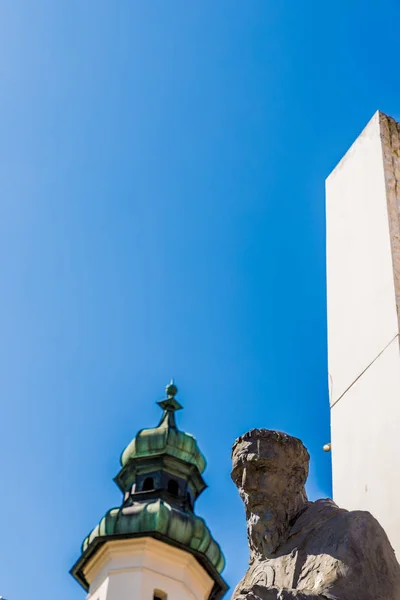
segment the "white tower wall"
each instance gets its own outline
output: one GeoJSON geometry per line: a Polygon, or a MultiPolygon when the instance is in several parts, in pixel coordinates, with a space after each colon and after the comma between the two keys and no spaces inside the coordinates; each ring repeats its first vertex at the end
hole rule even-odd
{"type": "Polygon", "coordinates": [[[343,508],[369,510],[385,528],[399,559],[400,555],[400,511],[398,504],[400,489],[400,444],[397,439],[400,428],[400,366],[398,300],[400,296],[400,216],[400,147],[399,126],[391,119],[377,112],[366,128],[327,180],[326,186],[327,206],[327,284],[328,306],[328,353],[334,500],[343,508]]]}
{"type": "Polygon", "coordinates": [[[87,600],[153,600],[155,595],[166,600],[207,600],[210,596],[214,583],[212,579],[205,570],[191,554],[152,538],[147,537],[135,539],[107,541],[87,564],[84,570],[84,575],[90,586],[87,600]]]}

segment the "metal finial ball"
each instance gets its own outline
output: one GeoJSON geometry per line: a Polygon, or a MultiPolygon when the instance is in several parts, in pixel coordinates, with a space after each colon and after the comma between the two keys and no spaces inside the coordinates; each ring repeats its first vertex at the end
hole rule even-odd
{"type": "Polygon", "coordinates": [[[178,389],[174,383],[174,382],[172,379],[171,382],[167,385],[165,390],[168,397],[173,397],[177,394],[178,390],[178,389]]]}
{"type": "Polygon", "coordinates": [[[329,444],[325,444],[323,447],[323,450],[326,452],[330,452],[331,450],[331,443],[327,443],[329,444]]]}

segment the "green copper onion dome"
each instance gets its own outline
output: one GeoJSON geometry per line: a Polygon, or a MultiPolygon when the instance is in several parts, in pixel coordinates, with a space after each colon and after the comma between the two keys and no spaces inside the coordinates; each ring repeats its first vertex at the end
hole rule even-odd
{"type": "Polygon", "coordinates": [[[202,474],[205,469],[206,462],[193,436],[178,429],[174,413],[182,408],[175,396],[178,390],[172,380],[166,389],[167,398],[158,403],[164,412],[157,427],[141,430],[123,452],[121,458],[121,468],[114,480],[124,495],[121,507],[109,510],[99,523],[85,539],[82,545],[81,556],[70,572],[84,588],[89,589],[83,573],[85,566],[100,546],[115,539],[150,536],[191,553],[211,576],[215,583],[211,599],[218,600],[226,593],[227,585],[220,575],[226,563],[221,550],[203,519],[195,514],[194,507],[196,500],[206,487],[202,474]]]}
{"type": "Polygon", "coordinates": [[[145,534],[149,532],[163,535],[189,549],[203,554],[219,574],[225,567],[224,557],[219,546],[213,539],[205,521],[192,513],[185,514],[163,500],[159,499],[143,503],[130,509],[119,508],[110,510],[91,533],[84,541],[82,547],[82,552],[86,551],[95,538],[100,536],[134,534],[145,534]]]}
{"type": "Polygon", "coordinates": [[[178,390],[173,381],[166,387],[167,399],[158,403],[164,411],[158,427],[141,430],[125,449],[121,457],[121,464],[123,467],[131,460],[147,456],[155,456],[165,454],[172,456],[196,466],[200,473],[204,472],[206,465],[206,461],[199,449],[196,440],[192,435],[178,430],[175,418],[175,412],[183,407],[176,401],[175,396],[178,390]]]}

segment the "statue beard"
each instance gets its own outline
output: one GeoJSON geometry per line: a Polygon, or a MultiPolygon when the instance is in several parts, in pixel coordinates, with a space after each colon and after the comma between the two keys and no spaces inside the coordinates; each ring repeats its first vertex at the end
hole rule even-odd
{"type": "Polygon", "coordinates": [[[252,494],[251,500],[245,497],[247,524],[247,530],[250,549],[251,559],[260,558],[266,558],[273,554],[288,538],[289,532],[294,520],[302,511],[307,502],[307,498],[304,492],[294,496],[291,493],[290,498],[284,496],[276,497],[268,497],[261,495],[257,498],[252,494]]]}

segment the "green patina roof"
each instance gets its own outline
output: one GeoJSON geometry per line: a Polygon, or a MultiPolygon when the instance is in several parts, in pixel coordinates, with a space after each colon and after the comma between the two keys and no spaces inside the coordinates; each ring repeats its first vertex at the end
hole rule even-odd
{"type": "Polygon", "coordinates": [[[157,499],[124,508],[116,508],[109,511],[84,541],[82,545],[82,554],[96,538],[113,535],[145,535],[160,534],[179,544],[204,555],[219,574],[223,571],[225,564],[225,559],[219,546],[214,540],[204,520],[192,513],[183,512],[161,499],[157,499]]]}
{"type": "Polygon", "coordinates": [[[214,583],[212,598],[219,600],[228,588],[221,575],[226,562],[220,547],[213,538],[204,520],[194,513],[194,503],[206,486],[201,474],[205,471],[206,461],[193,436],[178,429],[175,419],[175,412],[182,408],[175,398],[177,387],[172,382],[166,387],[167,398],[158,403],[163,410],[163,414],[157,427],[141,430],[122,453],[121,460],[122,467],[115,480],[124,495],[122,506],[109,511],[83,542],[81,555],[71,572],[86,590],[89,586],[82,569],[101,544],[113,539],[147,536],[151,536],[191,552],[213,577],[214,583]],[[145,488],[145,483],[149,479],[153,488],[145,488]],[[170,489],[171,482],[177,486],[170,489]]]}
{"type": "Polygon", "coordinates": [[[179,430],[176,425],[175,418],[175,411],[182,408],[179,403],[175,400],[174,396],[177,390],[172,382],[166,389],[168,398],[158,404],[164,409],[164,413],[158,426],[154,428],[144,429],[139,432],[122,453],[121,459],[121,463],[123,467],[127,465],[130,460],[140,458],[168,454],[197,467],[200,473],[204,472],[206,465],[206,461],[197,444],[196,440],[192,435],[179,430]]]}

